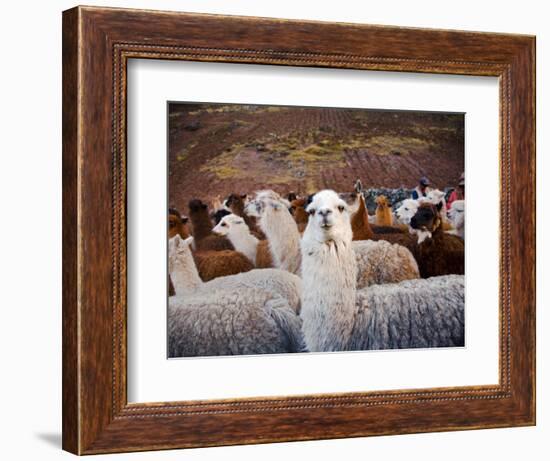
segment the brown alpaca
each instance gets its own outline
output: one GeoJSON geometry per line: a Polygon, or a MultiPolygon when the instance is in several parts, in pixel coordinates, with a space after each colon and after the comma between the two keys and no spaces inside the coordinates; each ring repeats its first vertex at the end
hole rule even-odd
{"type": "MultiPolygon", "coordinates": [[[[362,194],[359,194],[358,199],[354,192],[351,194],[347,194],[349,197],[348,202],[352,202],[352,205],[357,200],[359,204],[356,212],[352,215],[351,220],[353,235],[353,240],[387,240],[398,244],[397,240],[404,240],[398,237],[385,237],[389,234],[408,234],[408,229],[406,226],[402,227],[390,226],[378,226],[370,223],[368,212],[364,198],[362,194]]],[[[411,243],[414,243],[413,239],[404,238],[405,241],[411,240],[411,243]]]]}
{"type": "Polygon", "coordinates": [[[265,240],[265,234],[257,227],[256,219],[248,215],[244,211],[245,205],[244,201],[248,195],[246,194],[239,195],[232,193],[227,198],[225,202],[226,206],[230,209],[232,213],[243,218],[250,231],[252,235],[256,236],[259,240],[265,240]]]}
{"type": "Polygon", "coordinates": [[[191,235],[189,230],[188,221],[188,217],[182,216],[178,210],[174,208],[170,208],[168,218],[168,238],[171,238],[178,234],[180,235],[182,239],[186,239],[191,235]]]}
{"type": "Polygon", "coordinates": [[[233,246],[227,238],[216,235],[212,233],[213,225],[208,212],[207,205],[200,200],[194,199],[189,202],[189,218],[191,223],[194,240],[197,251],[206,251],[210,250],[214,251],[227,250],[234,250],[233,246]]]}
{"type": "Polygon", "coordinates": [[[246,256],[239,252],[228,250],[222,250],[220,251],[196,251],[193,255],[199,275],[204,282],[211,280],[218,277],[232,275],[243,272],[247,272],[254,269],[254,265],[246,256]]]}
{"type": "Polygon", "coordinates": [[[430,203],[423,203],[419,207],[416,213],[411,220],[411,227],[416,230],[421,231],[426,231],[431,233],[431,237],[426,238],[423,242],[419,244],[413,253],[418,263],[419,269],[421,276],[425,278],[434,276],[452,274],[464,274],[464,242],[460,237],[446,233],[443,228],[438,207],[430,203]]]}
{"type": "Polygon", "coordinates": [[[376,199],[377,207],[375,212],[376,220],[376,225],[381,226],[392,226],[392,219],[391,208],[389,204],[388,199],[383,195],[379,195],[376,199]]]}
{"type": "Polygon", "coordinates": [[[356,213],[351,217],[353,240],[385,240],[391,243],[402,245],[411,251],[418,265],[421,277],[425,278],[438,275],[459,274],[464,274],[463,241],[458,237],[444,233],[439,223],[441,222],[435,206],[430,204],[422,205],[426,207],[430,206],[434,208],[438,220],[438,224],[429,223],[431,229],[437,229],[432,235],[433,243],[424,242],[418,245],[418,236],[407,233],[374,233],[368,220],[368,215],[365,203],[362,195],[359,196],[359,207],[356,213]]]}
{"type": "Polygon", "coordinates": [[[370,240],[375,239],[373,230],[368,219],[368,213],[363,195],[361,193],[359,196],[359,207],[357,211],[352,215],[351,219],[351,223],[353,236],[353,240],[370,240]]]}
{"type": "MultiPolygon", "coordinates": [[[[180,235],[182,239],[187,239],[190,235],[188,225],[188,217],[182,217],[181,213],[177,209],[173,208],[169,208],[168,221],[168,238],[171,238],[178,234],[180,235]]],[[[175,295],[175,291],[173,285],[170,275],[168,275],[168,290],[169,296],[175,295]]]]}
{"type": "Polygon", "coordinates": [[[303,198],[296,198],[290,202],[291,204],[290,211],[294,218],[297,224],[298,229],[300,233],[303,233],[307,225],[309,216],[305,210],[307,199],[303,198]]]}

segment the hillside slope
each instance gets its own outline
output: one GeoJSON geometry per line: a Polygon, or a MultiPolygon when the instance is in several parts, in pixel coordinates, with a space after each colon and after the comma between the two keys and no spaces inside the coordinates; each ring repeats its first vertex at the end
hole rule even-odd
{"type": "Polygon", "coordinates": [[[310,193],[323,188],[330,188],[340,191],[350,190],[356,178],[362,179],[364,187],[414,187],[419,177],[426,176],[438,187],[453,186],[464,169],[464,116],[460,114],[380,111],[349,109],[171,103],[169,109],[169,204],[185,211],[188,200],[197,197],[210,202],[216,195],[225,196],[232,192],[250,193],[256,190],[269,187],[283,193],[290,191],[310,193]]]}

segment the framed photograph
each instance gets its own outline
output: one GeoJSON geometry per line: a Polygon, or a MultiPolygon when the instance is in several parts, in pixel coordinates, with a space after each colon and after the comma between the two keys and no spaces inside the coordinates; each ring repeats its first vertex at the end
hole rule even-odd
{"type": "Polygon", "coordinates": [[[76,454],[86,454],[535,425],[535,38],[531,36],[88,7],[76,7],[63,13],[63,449],[76,454]]]}

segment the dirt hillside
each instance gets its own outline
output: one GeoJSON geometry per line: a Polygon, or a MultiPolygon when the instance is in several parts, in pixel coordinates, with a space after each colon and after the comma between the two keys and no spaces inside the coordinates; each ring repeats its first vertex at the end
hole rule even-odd
{"type": "Polygon", "coordinates": [[[218,195],[223,197],[232,192],[249,193],[262,188],[271,188],[280,192],[310,193],[323,188],[330,188],[340,191],[350,190],[356,178],[361,178],[364,188],[379,187],[414,187],[420,176],[427,176],[436,187],[454,186],[464,167],[464,115],[458,114],[381,111],[345,109],[231,105],[182,104],[171,103],[169,109],[169,204],[185,211],[189,200],[197,197],[209,202],[218,195]]]}

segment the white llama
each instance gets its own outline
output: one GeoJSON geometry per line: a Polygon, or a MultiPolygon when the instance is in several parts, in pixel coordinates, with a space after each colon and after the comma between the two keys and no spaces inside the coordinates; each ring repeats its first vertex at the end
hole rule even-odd
{"type": "Polygon", "coordinates": [[[356,291],[357,265],[353,247],[349,212],[346,204],[334,191],[326,190],[316,194],[307,209],[310,218],[302,239],[302,265],[303,283],[301,316],[305,342],[309,351],[330,351],[430,347],[462,346],[464,342],[464,277],[454,275],[407,281],[395,284],[374,285],[362,290],[356,291]]]}
{"type": "Polygon", "coordinates": [[[234,214],[230,214],[223,217],[217,225],[213,228],[213,232],[216,234],[227,237],[234,247],[236,251],[240,252],[246,256],[253,264],[256,264],[256,257],[258,244],[259,240],[255,236],[251,234],[248,226],[245,222],[243,218],[234,214]]]}
{"type": "MultiPolygon", "coordinates": [[[[289,211],[284,200],[276,193],[272,191],[260,191],[245,209],[246,213],[258,218],[260,227],[267,237],[272,254],[276,267],[298,273],[301,267],[300,234],[295,221],[289,211]]],[[[383,241],[374,241],[365,240],[353,242],[359,270],[357,272],[357,283],[360,288],[373,284],[397,282],[420,277],[417,263],[410,251],[403,246],[383,241]]]]}

